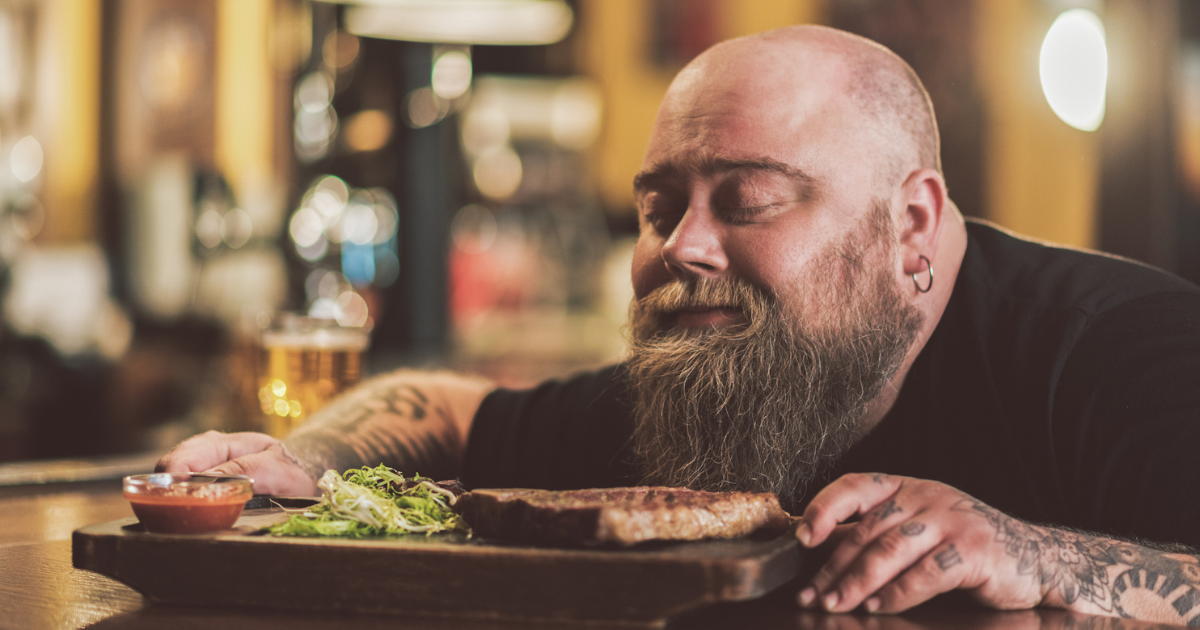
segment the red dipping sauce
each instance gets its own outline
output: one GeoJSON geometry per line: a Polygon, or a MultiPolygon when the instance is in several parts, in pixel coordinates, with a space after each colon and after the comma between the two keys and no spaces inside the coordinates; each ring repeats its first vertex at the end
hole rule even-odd
{"type": "Polygon", "coordinates": [[[124,481],[124,496],[130,500],[133,511],[147,531],[157,533],[188,534],[212,532],[231,528],[240,516],[245,504],[252,496],[252,480],[244,476],[217,475],[196,473],[155,473],[126,477],[124,481]]]}

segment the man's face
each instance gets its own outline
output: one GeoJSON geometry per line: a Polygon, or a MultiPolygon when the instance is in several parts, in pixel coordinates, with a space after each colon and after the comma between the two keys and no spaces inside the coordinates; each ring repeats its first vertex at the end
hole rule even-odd
{"type": "Polygon", "coordinates": [[[634,445],[647,483],[725,490],[775,491],[787,508],[796,508],[808,483],[830,467],[853,440],[866,409],[898,369],[919,328],[922,316],[898,289],[899,268],[891,209],[892,199],[871,156],[869,138],[855,127],[854,116],[825,83],[783,99],[757,82],[717,84],[684,75],[664,104],[636,187],[641,227],[634,263],[633,353],[630,362],[635,422],[634,445]]]}
{"type": "MultiPolygon", "coordinates": [[[[834,305],[814,300],[814,287],[840,282],[821,255],[833,244],[845,240],[867,215],[874,202],[893,203],[892,190],[881,190],[876,145],[862,121],[840,97],[836,64],[813,75],[802,91],[773,92],[770,81],[684,75],[665,101],[635,186],[640,222],[640,233],[632,270],[635,295],[640,298],[673,279],[737,277],[778,295],[787,314],[815,326],[832,325],[839,317],[834,305]]],[[[686,327],[701,327],[738,320],[740,313],[719,310],[679,313],[677,324],[686,327]]],[[[895,260],[873,262],[895,266],[895,260]]]]}

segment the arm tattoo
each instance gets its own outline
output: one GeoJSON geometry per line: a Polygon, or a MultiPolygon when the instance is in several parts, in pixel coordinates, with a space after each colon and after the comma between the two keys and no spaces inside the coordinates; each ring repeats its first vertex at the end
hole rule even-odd
{"type": "Polygon", "coordinates": [[[323,473],[324,468],[313,462],[300,459],[285,445],[281,445],[284,456],[295,465],[303,470],[306,476],[314,480],[318,480],[323,473]]]}
{"type": "Polygon", "coordinates": [[[431,403],[429,395],[420,388],[408,383],[397,383],[394,378],[379,380],[337,400],[316,414],[299,430],[284,440],[287,447],[311,464],[303,467],[315,480],[326,468],[341,471],[351,468],[386,464],[407,474],[418,473],[436,478],[451,478],[458,475],[464,446],[448,410],[431,403]]]}
{"type": "Polygon", "coordinates": [[[1165,552],[1128,542],[1050,527],[1035,526],[1011,517],[972,499],[965,499],[953,509],[981,513],[995,531],[995,541],[1003,545],[1007,555],[1016,559],[1018,574],[1036,575],[1047,593],[1055,591],[1068,606],[1078,601],[1092,604],[1099,610],[1129,618],[1146,618],[1144,611],[1159,609],[1165,600],[1177,617],[1168,621],[1200,627],[1200,557],[1191,554],[1165,552]]]}

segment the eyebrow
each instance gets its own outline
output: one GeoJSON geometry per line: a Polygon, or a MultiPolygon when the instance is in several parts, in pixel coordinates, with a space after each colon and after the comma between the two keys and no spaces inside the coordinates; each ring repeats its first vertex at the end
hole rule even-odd
{"type": "Polygon", "coordinates": [[[654,165],[636,174],[633,184],[635,196],[660,183],[678,179],[684,176],[696,176],[705,177],[742,169],[777,173],[796,182],[803,193],[811,194],[820,188],[820,180],[814,176],[793,166],[768,157],[732,158],[705,155],[690,157],[682,161],[673,161],[654,165]]]}

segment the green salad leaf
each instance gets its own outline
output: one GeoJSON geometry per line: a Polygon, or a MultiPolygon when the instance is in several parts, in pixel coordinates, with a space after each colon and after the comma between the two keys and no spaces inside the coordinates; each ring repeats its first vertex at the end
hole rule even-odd
{"type": "Polygon", "coordinates": [[[454,482],[438,482],[418,475],[408,478],[384,465],[373,468],[349,469],[342,475],[333,470],[327,470],[317,484],[323,495],[318,503],[308,508],[287,511],[292,513],[288,521],[266,528],[273,536],[312,536],[360,538],[389,535],[454,531],[471,532],[464,520],[450,509],[463,489],[454,482]]]}

